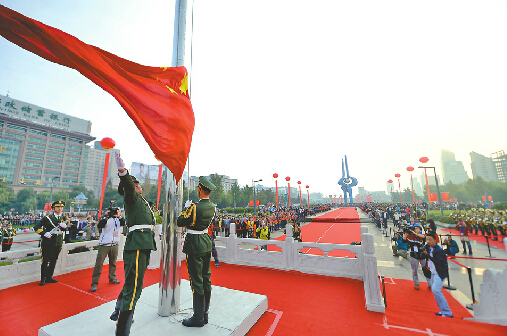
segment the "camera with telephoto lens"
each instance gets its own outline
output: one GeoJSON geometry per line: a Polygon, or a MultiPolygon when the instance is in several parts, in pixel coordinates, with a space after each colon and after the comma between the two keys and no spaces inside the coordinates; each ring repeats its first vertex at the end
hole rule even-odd
{"type": "Polygon", "coordinates": [[[113,216],[117,215],[117,211],[121,208],[117,207],[109,207],[108,210],[107,217],[110,218],[115,217],[113,216]]]}
{"type": "Polygon", "coordinates": [[[406,226],[404,227],[403,228],[403,233],[412,234],[416,233],[414,231],[414,227],[412,226],[406,226]]]}

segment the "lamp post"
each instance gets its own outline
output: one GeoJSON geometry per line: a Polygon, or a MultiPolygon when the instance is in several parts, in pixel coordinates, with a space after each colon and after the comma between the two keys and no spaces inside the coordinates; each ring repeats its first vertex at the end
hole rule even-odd
{"type": "Polygon", "coordinates": [[[310,205],[310,201],[309,192],[309,185],[306,185],[307,193],[308,200],[307,204],[309,208],[310,205]]]}
{"type": "MultiPolygon", "coordinates": [[[[98,215],[100,219],[102,210],[103,200],[104,196],[105,186],[107,179],[108,172],[109,166],[110,154],[111,153],[107,152],[105,158],[103,177],[101,192],[101,196],[99,206],[99,210],[98,215]]],[[[108,150],[112,149],[115,145],[115,141],[112,139],[108,137],[101,139],[100,143],[103,149],[108,150]]]]}
{"type": "Polygon", "coordinates": [[[401,184],[399,179],[401,176],[402,175],[398,173],[396,174],[395,175],[395,176],[398,180],[399,185],[399,189],[400,203],[400,204],[404,203],[402,202],[401,189],[401,184]]]}
{"type": "Polygon", "coordinates": [[[50,194],[49,203],[51,207],[52,201],[53,185],[55,179],[60,179],[60,177],[58,176],[56,176],[51,179],[51,185],[50,194]]]}
{"type": "Polygon", "coordinates": [[[289,207],[291,206],[291,202],[290,187],[290,177],[288,176],[285,178],[288,183],[288,203],[289,207]]]}
{"type": "MultiPolygon", "coordinates": [[[[443,203],[439,187],[438,179],[436,173],[436,168],[434,167],[426,166],[420,166],[417,168],[424,168],[425,170],[425,175],[427,179],[426,170],[426,168],[431,168],[434,170],[434,174],[437,191],[437,195],[440,206],[441,214],[443,217],[443,203]]],[[[428,186],[428,193],[429,191],[429,184],[428,186]]],[[[430,201],[431,203],[431,200],[430,201]]]]}
{"type": "MultiPolygon", "coordinates": [[[[431,204],[430,190],[428,181],[427,172],[425,168],[424,167],[425,180],[427,192],[428,201],[428,205],[431,204]]],[[[422,157],[418,160],[422,163],[426,163],[430,160],[426,157],[422,157]]]]}
{"type": "Polygon", "coordinates": [[[255,183],[258,182],[262,181],[262,179],[260,179],[255,181],[253,180],[252,179],[253,188],[254,204],[254,216],[256,216],[256,196],[255,183]]]}
{"type": "Polygon", "coordinates": [[[274,177],[275,179],[276,196],[276,205],[278,209],[279,203],[278,192],[278,188],[277,179],[279,175],[276,173],[274,173],[273,175],[273,179],[274,177]]]}
{"type": "Polygon", "coordinates": [[[408,168],[407,166],[407,171],[409,171],[411,176],[411,184],[413,199],[414,204],[415,202],[415,196],[413,184],[413,177],[412,172],[414,171],[414,167],[410,166],[408,168]]]}
{"type": "Polygon", "coordinates": [[[390,184],[391,188],[391,200],[394,204],[393,190],[393,187],[392,186],[393,180],[389,179],[387,182],[390,184]]]}
{"type": "Polygon", "coordinates": [[[301,189],[301,181],[296,182],[298,183],[299,187],[300,204],[300,206],[302,206],[302,202],[301,189]]]}

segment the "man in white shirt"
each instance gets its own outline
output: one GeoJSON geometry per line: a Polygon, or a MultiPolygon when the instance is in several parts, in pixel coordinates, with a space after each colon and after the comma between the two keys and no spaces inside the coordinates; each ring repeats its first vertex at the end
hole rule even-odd
{"type": "Polygon", "coordinates": [[[118,284],[121,282],[116,279],[116,262],[118,253],[118,249],[120,226],[124,226],[125,222],[121,216],[121,210],[117,207],[111,207],[109,209],[107,217],[102,218],[97,225],[99,229],[102,229],[99,240],[99,248],[93,273],[92,278],[91,292],[96,292],[101,274],[103,264],[106,256],[109,258],[109,284],[118,284]]]}

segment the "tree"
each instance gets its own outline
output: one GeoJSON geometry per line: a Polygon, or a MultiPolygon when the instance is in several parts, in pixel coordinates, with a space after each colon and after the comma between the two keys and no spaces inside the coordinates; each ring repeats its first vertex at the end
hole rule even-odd
{"type": "Polygon", "coordinates": [[[45,190],[37,194],[37,209],[42,210],[40,209],[44,209],[45,204],[49,203],[50,193],[50,191],[45,190]]]}
{"type": "Polygon", "coordinates": [[[59,190],[61,191],[53,192],[53,197],[52,201],[62,200],[65,201],[66,205],[65,203],[64,211],[70,211],[70,207],[71,205],[69,199],[70,201],[70,196],[68,192],[65,190],[59,190]]]}
{"type": "Polygon", "coordinates": [[[4,179],[0,179],[0,212],[4,213],[2,212],[10,211],[11,208],[16,199],[16,196],[11,186],[4,179]]]}
{"type": "Polygon", "coordinates": [[[210,175],[210,181],[216,186],[216,190],[211,193],[210,197],[210,201],[220,206],[225,195],[223,188],[222,181],[222,176],[218,175],[218,173],[216,173],[210,175]]]}
{"type": "Polygon", "coordinates": [[[16,196],[16,206],[15,208],[21,213],[25,213],[31,211],[36,210],[37,206],[37,200],[35,192],[33,188],[30,187],[19,190],[16,196]]]}

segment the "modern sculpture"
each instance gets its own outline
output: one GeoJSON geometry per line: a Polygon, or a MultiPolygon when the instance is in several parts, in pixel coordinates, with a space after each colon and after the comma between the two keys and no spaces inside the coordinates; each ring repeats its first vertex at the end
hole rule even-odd
{"type": "Polygon", "coordinates": [[[355,177],[351,177],[349,174],[347,159],[346,155],[345,157],[345,164],[344,166],[344,161],[342,158],[342,177],[338,182],[338,183],[341,187],[344,193],[344,202],[347,203],[353,203],[352,188],[353,187],[357,185],[357,180],[355,177]],[[347,201],[347,195],[348,193],[349,197],[350,202],[347,201]],[[345,173],[346,170],[346,175],[345,173]]]}

